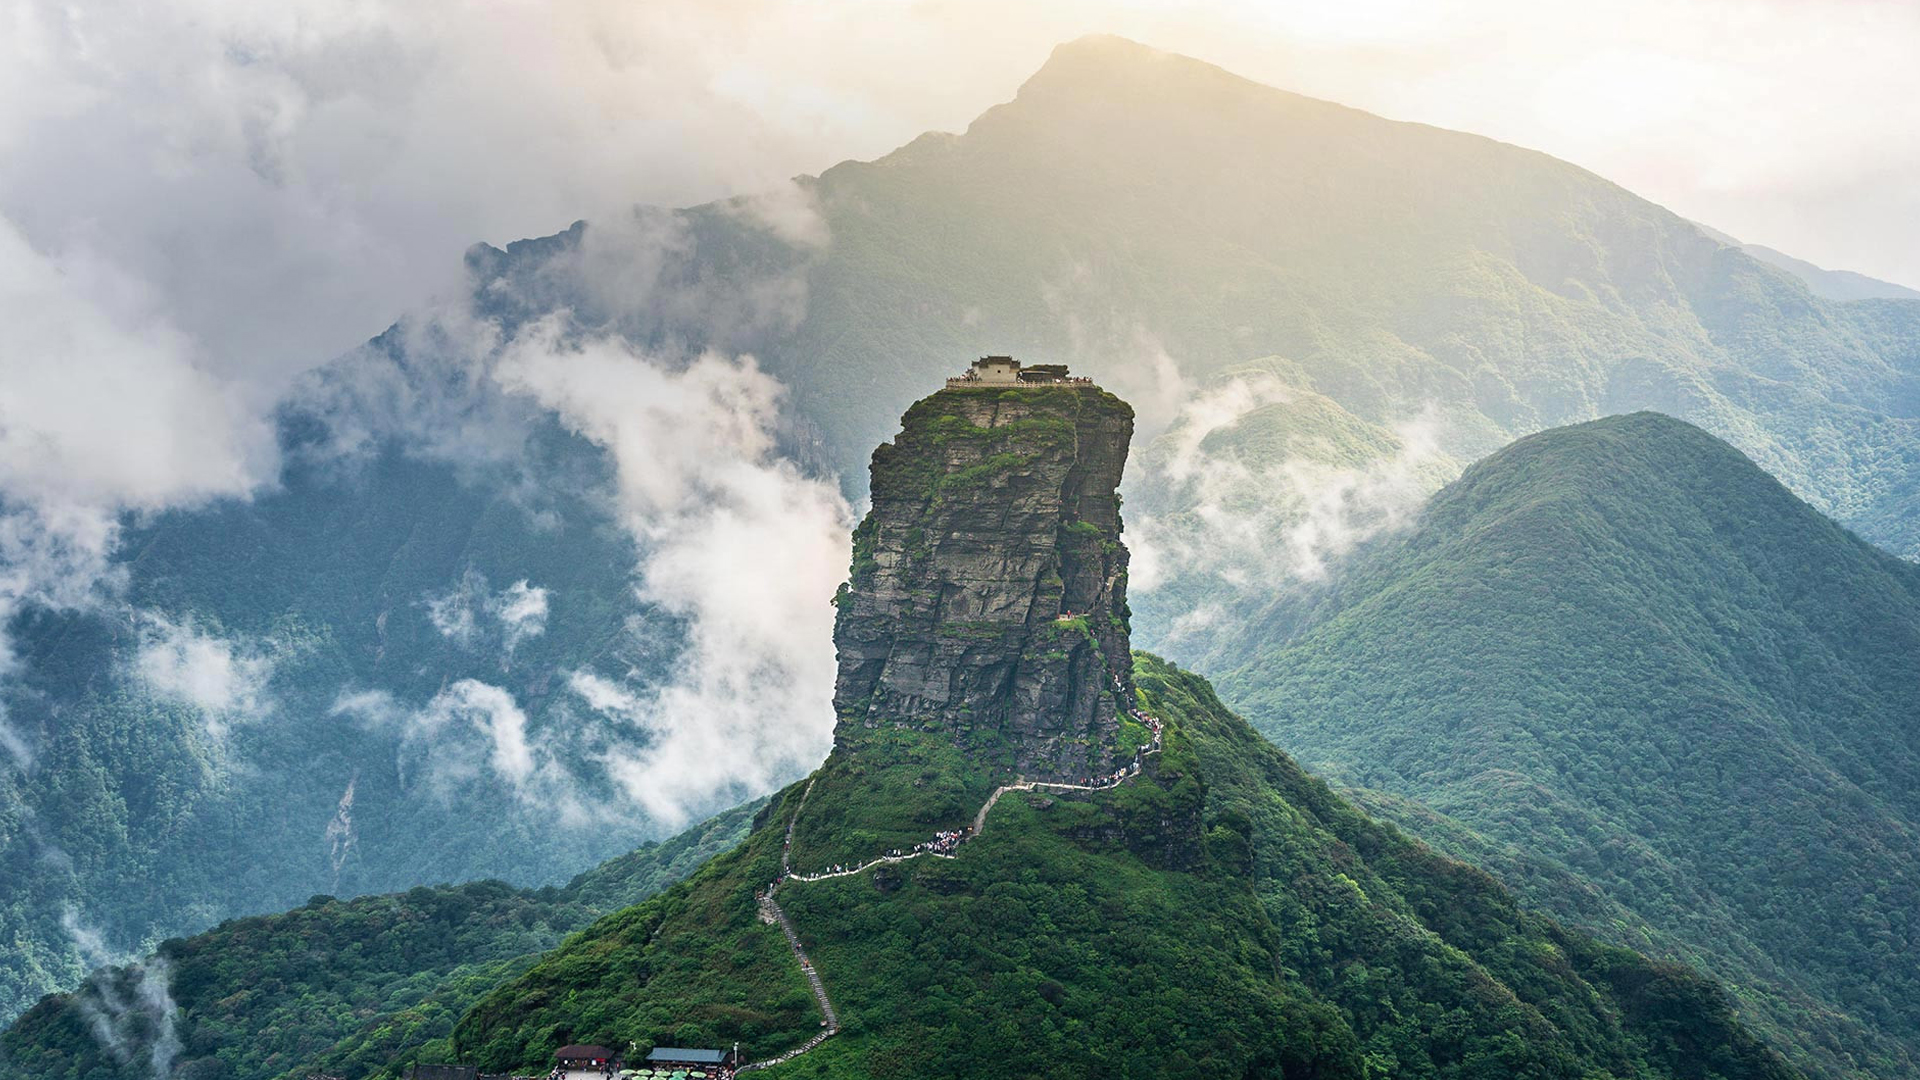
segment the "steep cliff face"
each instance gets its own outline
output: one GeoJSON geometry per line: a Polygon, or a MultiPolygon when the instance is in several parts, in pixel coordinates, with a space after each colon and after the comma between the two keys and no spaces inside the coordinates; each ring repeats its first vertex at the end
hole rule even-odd
{"type": "Polygon", "coordinates": [[[898,437],[874,451],[871,511],[855,535],[852,577],[839,597],[835,639],[839,655],[836,746],[859,745],[863,733],[891,726],[949,733],[962,750],[1005,756],[1028,777],[1084,777],[1115,759],[1122,701],[1132,701],[1125,583],[1127,563],[1116,494],[1132,430],[1132,409],[1118,398],[1091,386],[946,388],[909,408],[898,437]]]}

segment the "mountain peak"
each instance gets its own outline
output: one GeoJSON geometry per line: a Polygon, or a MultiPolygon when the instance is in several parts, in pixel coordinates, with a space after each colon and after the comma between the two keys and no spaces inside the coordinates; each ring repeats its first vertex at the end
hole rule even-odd
{"type": "Polygon", "coordinates": [[[1059,44],[1045,63],[1020,87],[1018,101],[1066,96],[1077,97],[1118,97],[1127,101],[1144,96],[1161,97],[1170,94],[1181,100],[1195,94],[1258,94],[1296,96],[1232,73],[1216,65],[1186,55],[1155,48],[1127,38],[1108,34],[1092,34],[1059,44]]]}
{"type": "Polygon", "coordinates": [[[872,509],[855,531],[851,575],[837,597],[836,748],[820,774],[825,781],[795,835],[795,850],[822,862],[853,856],[865,845],[893,846],[955,821],[995,785],[1018,779],[1081,781],[1121,766],[1140,742],[1127,715],[1133,704],[1126,598],[1127,551],[1120,539],[1118,487],[1132,430],[1133,410],[1119,399],[1084,381],[1034,385],[957,380],[906,410],[899,433],[872,454],[872,509]]]}
{"type": "Polygon", "coordinates": [[[1884,840],[1920,833],[1920,746],[1910,721],[1920,693],[1920,568],[1872,547],[1801,501],[1737,449],[1679,419],[1644,411],[1537,433],[1485,458],[1434,497],[1410,533],[1355,556],[1330,594],[1275,605],[1264,620],[1285,634],[1245,637],[1227,687],[1253,721],[1313,765],[1335,772],[1436,847],[1486,860],[1531,901],[1624,942],[1710,958],[1779,1043],[1834,1076],[1912,1075],[1920,1008],[1901,990],[1920,975],[1911,933],[1887,945],[1877,929],[1914,908],[1912,886],[1876,892],[1855,883],[1920,881],[1920,848],[1884,840]],[[1790,874],[1768,861],[1774,852],[1810,853],[1790,874]],[[1806,1000],[1840,1003],[1809,1022],[1806,1000]],[[1692,894],[1676,906],[1675,882],[1692,894]]]}
{"type": "Polygon", "coordinates": [[[1073,66],[1163,63],[1171,61],[1204,66],[1201,62],[1180,54],[1173,53],[1118,35],[1103,33],[1091,33],[1056,45],[1040,71],[1073,66]]]}
{"type": "MultiPolygon", "coordinates": [[[[1435,499],[1430,512],[1444,519],[1461,514],[1478,516],[1484,525],[1495,507],[1513,509],[1550,502],[1561,507],[1561,513],[1603,505],[1611,507],[1608,522],[1618,525],[1629,514],[1665,513],[1669,520],[1700,519],[1726,525],[1763,513],[1783,529],[1814,529],[1837,538],[1845,532],[1823,517],[1742,452],[1691,423],[1654,411],[1639,411],[1553,429],[1523,438],[1469,468],[1458,483],[1435,499]]],[[[1863,551],[1866,544],[1852,540],[1863,551]]]]}

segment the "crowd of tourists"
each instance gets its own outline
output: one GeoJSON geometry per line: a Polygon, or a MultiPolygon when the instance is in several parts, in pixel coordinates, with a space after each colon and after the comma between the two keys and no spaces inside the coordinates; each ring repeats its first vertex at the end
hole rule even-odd
{"type": "Polygon", "coordinates": [[[933,838],[915,845],[908,851],[894,849],[889,852],[889,856],[895,858],[906,857],[910,854],[930,854],[951,856],[970,835],[971,829],[937,831],[933,838]]]}
{"type": "Polygon", "coordinates": [[[1160,750],[1163,727],[1163,722],[1158,718],[1147,713],[1137,707],[1130,710],[1131,715],[1150,730],[1152,738],[1149,744],[1141,753],[1152,753],[1160,750]]]}
{"type": "MultiPolygon", "coordinates": [[[[619,1061],[590,1066],[557,1066],[543,1080],[734,1080],[737,1069],[733,1063],[706,1065],[686,1063],[669,1066],[652,1066],[644,1064],[629,1068],[619,1061]]],[[[514,1080],[535,1080],[531,1077],[515,1077],[514,1080]]]]}
{"type": "Polygon", "coordinates": [[[1159,719],[1135,707],[1129,711],[1131,715],[1150,730],[1151,738],[1148,744],[1136,750],[1135,755],[1130,764],[1111,773],[1084,779],[1083,786],[1100,789],[1113,787],[1140,773],[1145,754],[1158,752],[1161,748],[1163,724],[1159,719]]]}
{"type": "Polygon", "coordinates": [[[1102,789],[1113,787],[1118,785],[1137,773],[1140,767],[1140,762],[1136,759],[1133,763],[1112,773],[1093,777],[1084,778],[1080,784],[1084,787],[1102,789]]]}
{"type": "Polygon", "coordinates": [[[805,875],[787,869],[767,887],[769,892],[788,878],[803,881],[856,872],[874,863],[891,859],[903,859],[925,854],[951,858],[955,856],[958,847],[971,837],[972,829],[963,829],[937,831],[931,839],[919,843],[908,849],[889,849],[884,857],[862,865],[833,864],[819,874],[805,875]]]}

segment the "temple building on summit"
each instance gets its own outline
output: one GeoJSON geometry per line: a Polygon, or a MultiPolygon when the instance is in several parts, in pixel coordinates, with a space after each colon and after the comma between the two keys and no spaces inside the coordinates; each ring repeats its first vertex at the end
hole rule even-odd
{"type": "Polygon", "coordinates": [[[1070,377],[1068,366],[1061,364],[1041,364],[1023,365],[1009,355],[990,355],[976,360],[964,374],[947,380],[948,388],[959,388],[989,386],[1053,385],[1091,386],[1093,380],[1082,377],[1070,377]]]}

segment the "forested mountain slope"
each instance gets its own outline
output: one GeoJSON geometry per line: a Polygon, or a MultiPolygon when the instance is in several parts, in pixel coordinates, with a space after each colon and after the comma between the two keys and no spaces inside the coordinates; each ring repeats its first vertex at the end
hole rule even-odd
{"type": "Polygon", "coordinates": [[[1832,300],[1846,301],[1870,299],[1920,299],[1920,291],[1903,285],[1878,279],[1852,271],[1830,270],[1763,245],[1744,243],[1732,236],[1702,224],[1702,230],[1717,240],[1741,249],[1760,261],[1789,273],[1803,281],[1816,295],[1832,300]]]}
{"type": "MultiPolygon", "coordinates": [[[[1213,376],[1257,359],[1285,389],[1320,398],[1356,423],[1389,430],[1418,418],[1432,431],[1435,462],[1469,461],[1540,428],[1648,407],[1688,419],[1731,441],[1821,509],[1899,554],[1920,553],[1913,475],[1920,460],[1920,302],[1895,298],[1839,302],[1655,205],[1568,163],[1484,138],[1391,120],[1259,85],[1209,65],[1109,37],[1064,44],[1011,102],[986,111],[962,134],[931,133],[873,162],[847,162],[800,182],[803,205],[782,210],[788,233],[811,238],[785,245],[752,224],[751,201],[714,204],[631,225],[601,222],[471,259],[484,294],[520,318],[575,298],[575,319],[651,342],[716,342],[752,352],[792,389],[795,409],[819,427],[820,449],[856,490],[859,455],[885,433],[882,421],[960,356],[987,351],[1080,363],[1140,401],[1184,402],[1213,376]],[[717,324],[709,297],[724,286],[763,298],[752,314],[717,324]],[[622,260],[620,242],[635,231],[671,242],[664,270],[656,247],[622,260]],[[636,282],[624,304],[595,286],[594,274],[636,282]]],[[[1149,641],[1207,602],[1234,602],[1246,567],[1200,558],[1179,566],[1168,589],[1137,593],[1149,641]]],[[[1183,509],[1203,500],[1189,476],[1141,472],[1129,488],[1183,509]]],[[[1205,553],[1217,537],[1174,534],[1170,545],[1205,553]]],[[[1270,482],[1295,458],[1252,462],[1270,482]]]]}
{"type": "Polygon", "coordinates": [[[872,460],[873,507],[854,533],[850,578],[836,598],[836,729],[827,762],[760,809],[746,838],[658,896],[608,915],[529,965],[524,956],[592,909],[680,869],[725,829],[624,860],[567,888],[530,894],[491,884],[308,907],[166,946],[155,963],[106,973],[78,997],[46,1000],[6,1035],[5,1051],[37,1076],[116,1080],[190,1056],[195,1074],[248,1080],[324,1068],[353,1077],[402,1075],[409,1063],[458,1060],[492,1070],[541,1071],[560,1045],[732,1045],[799,1076],[1069,1076],[1779,1078],[1801,1075],[1739,1022],[1722,990],[1683,966],[1654,962],[1527,912],[1494,880],[1366,818],[1225,709],[1202,679],[1128,648],[1127,565],[1117,491],[1133,416],[1125,402],[1089,384],[949,387],[916,404],[872,460]]]}
{"type": "Polygon", "coordinates": [[[95,971],[79,992],[46,997],[0,1036],[0,1075],[65,1080],[168,1075],[184,1080],[365,1075],[421,1041],[444,1037],[473,1001],[593,920],[651,896],[741,840],[760,803],[725,812],[685,834],[608,861],[564,886],[525,891],[498,881],[416,888],[403,893],[343,900],[321,895],[283,914],[233,920],[192,938],[171,940],[137,964],[95,971]]]}
{"type": "MultiPolygon", "coordinates": [[[[96,933],[114,950],[136,950],[234,914],[285,909],[318,892],[353,896],[438,881],[500,876],[522,884],[558,882],[659,831],[640,815],[554,829],[560,806],[527,807],[523,790],[476,763],[475,727],[496,715],[577,730],[583,719],[565,692],[567,672],[595,664],[657,670],[665,659],[632,655],[647,633],[631,591],[632,545],[595,492],[605,479],[598,453],[549,429],[528,448],[548,487],[530,496],[502,469],[459,468],[390,450],[368,459],[290,467],[281,491],[213,510],[165,515],[128,535],[129,584],[123,602],[103,611],[35,612],[12,628],[21,664],[6,688],[9,722],[34,740],[32,767],[0,771],[0,916],[16,946],[0,958],[0,1017],[13,1015],[51,988],[72,985],[98,957],[82,957],[74,933],[96,933]],[[193,701],[195,678],[216,680],[225,703],[193,701]],[[497,687],[511,713],[481,690],[497,687]]],[[[653,638],[670,655],[677,630],[659,619],[653,638]]],[[[608,791],[593,775],[578,776],[582,792],[608,791]]]]}
{"type": "Polygon", "coordinates": [[[1528,900],[1617,940],[1697,963],[1732,982],[1761,1025],[1811,1067],[1835,1076],[1910,1075],[1920,1048],[1920,725],[1920,568],[1876,549],[1813,510],[1732,448],[1684,422],[1643,412],[1533,435],[1477,464],[1432,500],[1415,531],[1380,543],[1349,565],[1328,593],[1280,603],[1232,643],[1243,662],[1220,681],[1262,731],[1420,836],[1497,870],[1528,900]]]}
{"type": "MultiPolygon", "coordinates": [[[[1201,679],[1143,655],[1132,673],[1145,708],[1166,722],[1165,748],[1138,781],[1086,796],[1011,793],[995,805],[985,830],[952,860],[921,859],[781,890],[781,902],[836,1004],[840,1033],[781,1069],[781,1075],[842,1077],[1500,1077],[1786,1077],[1797,1075],[1734,1020],[1722,991],[1682,967],[1652,963],[1525,912],[1487,875],[1442,858],[1358,813],[1221,706],[1201,679]]],[[[742,1045],[755,1060],[798,1045],[819,1030],[813,1000],[777,929],[757,919],[754,894],[780,871],[780,840],[806,785],[781,796],[744,845],[657,899],[606,919],[476,1005],[455,1031],[450,1054],[494,1069],[534,1067],[564,1041],[742,1045]]]]}

